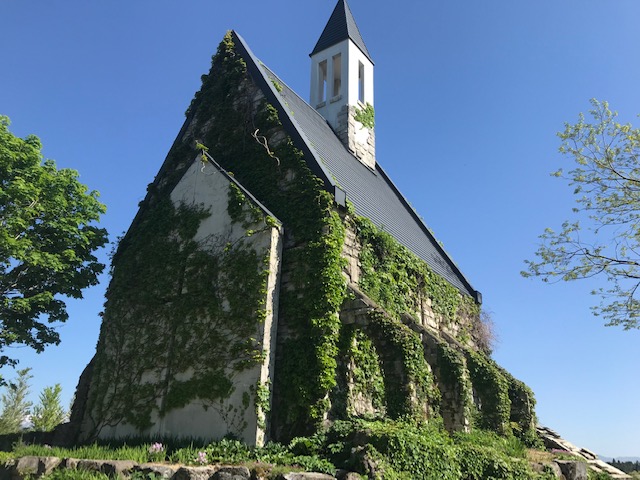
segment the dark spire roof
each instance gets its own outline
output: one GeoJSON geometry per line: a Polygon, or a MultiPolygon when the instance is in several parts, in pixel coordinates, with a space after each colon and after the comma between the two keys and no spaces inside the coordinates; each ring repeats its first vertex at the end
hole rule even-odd
{"type": "Polygon", "coordinates": [[[316,45],[310,55],[311,56],[332,46],[346,39],[351,39],[354,43],[373,64],[373,62],[354,19],[346,0],[339,0],[316,45]]]}

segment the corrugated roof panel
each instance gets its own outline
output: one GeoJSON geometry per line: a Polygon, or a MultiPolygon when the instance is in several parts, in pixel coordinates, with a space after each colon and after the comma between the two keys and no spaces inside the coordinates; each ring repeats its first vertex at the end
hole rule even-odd
{"type": "Polygon", "coordinates": [[[408,204],[378,164],[374,170],[367,167],[348,151],[323,117],[292,90],[273,72],[263,65],[266,74],[276,80],[283,87],[279,94],[298,124],[318,158],[327,168],[339,186],[346,191],[348,200],[353,204],[357,214],[368,218],[377,226],[390,234],[426,262],[437,273],[463,292],[476,297],[475,291],[450,258],[428,232],[426,226],[408,204]]]}
{"type": "Polygon", "coordinates": [[[254,79],[268,99],[278,111],[282,124],[295,143],[304,153],[304,157],[311,170],[323,178],[325,185],[331,192],[337,186],[345,191],[348,200],[354,205],[356,213],[369,219],[379,228],[387,232],[427,263],[431,269],[461,291],[480,301],[479,292],[475,291],[459,269],[433,236],[423,222],[378,164],[374,171],[363,164],[347,150],[323,117],[292,90],[274,73],[255,57],[242,38],[233,31],[234,37],[252,75],[257,75],[254,79]],[[276,90],[273,80],[280,85],[276,90]]]}

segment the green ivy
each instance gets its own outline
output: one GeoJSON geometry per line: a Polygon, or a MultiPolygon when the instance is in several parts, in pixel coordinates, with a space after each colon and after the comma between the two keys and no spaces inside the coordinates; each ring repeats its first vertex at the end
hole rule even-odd
{"type": "MultiPolygon", "coordinates": [[[[275,134],[283,131],[277,110],[264,99],[260,102],[257,90],[247,72],[246,65],[235,49],[231,35],[227,35],[213,60],[210,74],[203,76],[203,83],[187,114],[194,119],[187,136],[171,150],[179,153],[190,146],[196,138],[209,147],[209,152],[224,169],[234,172],[234,177],[268,208],[284,224],[287,246],[283,252],[282,271],[287,272],[291,288],[283,288],[280,293],[279,318],[290,334],[278,345],[273,400],[279,405],[275,413],[284,416],[275,422],[283,427],[279,434],[284,438],[313,431],[329,409],[328,394],[335,385],[337,348],[340,326],[337,313],[346,293],[345,280],[341,273],[345,262],[341,255],[345,229],[330,194],[325,191],[323,183],[309,170],[301,151],[296,148],[289,137],[278,136],[279,142],[271,141],[275,134]],[[255,132],[266,140],[268,149],[254,138],[255,132]]],[[[172,171],[180,172],[180,157],[171,155],[172,171]]]]}
{"type": "Polygon", "coordinates": [[[271,381],[260,382],[256,385],[254,402],[255,406],[255,412],[258,419],[258,425],[261,429],[266,430],[267,424],[267,419],[269,415],[270,409],[271,381]]]}
{"type": "Polygon", "coordinates": [[[406,312],[419,319],[421,307],[417,302],[422,298],[431,298],[433,312],[441,316],[446,323],[456,322],[458,312],[463,306],[470,316],[478,315],[478,307],[470,297],[464,296],[454,287],[440,276],[433,272],[425,262],[399,243],[389,234],[377,228],[370,220],[357,216],[354,221],[358,240],[362,247],[359,257],[362,275],[359,284],[360,288],[390,313],[396,315],[406,312]]]}
{"type": "Polygon", "coordinates": [[[507,435],[512,433],[510,422],[511,408],[511,401],[509,397],[509,382],[495,362],[484,354],[471,350],[466,350],[467,364],[474,390],[478,398],[480,406],[475,426],[496,432],[502,435],[507,435]]]}
{"type": "Polygon", "coordinates": [[[440,394],[436,387],[424,357],[422,343],[419,335],[400,322],[390,318],[378,311],[374,311],[369,314],[370,322],[367,328],[372,339],[379,344],[375,346],[381,357],[383,367],[388,416],[393,419],[404,418],[410,418],[421,420],[436,414],[440,399],[440,394]],[[402,372],[398,372],[396,365],[397,360],[402,364],[402,372]]]}
{"type": "Polygon", "coordinates": [[[463,354],[443,341],[437,342],[437,363],[439,371],[439,382],[442,383],[441,389],[445,388],[456,395],[456,403],[462,406],[464,417],[470,419],[474,410],[473,399],[473,389],[463,354]]]}
{"type": "MultiPolygon", "coordinates": [[[[234,391],[234,375],[262,363],[264,353],[261,343],[254,338],[265,315],[265,295],[268,272],[263,258],[244,241],[236,241],[232,246],[224,239],[193,240],[200,224],[211,213],[199,206],[182,204],[176,207],[168,197],[156,201],[145,209],[145,216],[133,226],[122,241],[114,260],[97,352],[88,410],[94,421],[94,434],[98,434],[104,426],[127,422],[142,431],[151,426],[154,416],[162,416],[197,399],[206,407],[217,409],[232,431],[242,431],[244,413],[226,405],[225,401],[234,391]]],[[[242,208],[251,212],[251,207],[244,202],[242,208]]]]}
{"type": "Polygon", "coordinates": [[[337,404],[333,416],[337,418],[346,418],[359,416],[354,410],[353,401],[357,399],[365,399],[370,402],[373,411],[364,416],[371,417],[384,417],[386,413],[386,397],[384,379],[381,363],[381,359],[373,342],[364,331],[352,325],[346,325],[342,327],[339,348],[342,357],[339,366],[338,376],[342,380],[337,391],[332,394],[332,404],[337,404]]]}
{"type": "Polygon", "coordinates": [[[354,116],[354,119],[359,122],[365,127],[369,129],[373,129],[375,125],[375,114],[374,107],[370,103],[366,103],[366,105],[362,108],[356,107],[356,112],[354,116]]]}
{"type": "Polygon", "coordinates": [[[537,418],[535,412],[536,401],[532,390],[525,384],[521,381],[516,379],[504,369],[500,369],[502,374],[507,380],[509,384],[508,393],[511,405],[510,423],[514,434],[530,447],[542,447],[541,441],[537,434],[537,418]]]}

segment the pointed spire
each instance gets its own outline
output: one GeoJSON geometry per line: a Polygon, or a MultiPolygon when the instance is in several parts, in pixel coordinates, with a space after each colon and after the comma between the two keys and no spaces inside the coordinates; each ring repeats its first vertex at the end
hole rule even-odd
{"type": "Polygon", "coordinates": [[[346,0],[339,0],[331,16],[310,56],[312,56],[316,53],[326,49],[344,40],[349,39],[359,48],[369,61],[373,62],[356,24],[351,11],[346,0]]]}

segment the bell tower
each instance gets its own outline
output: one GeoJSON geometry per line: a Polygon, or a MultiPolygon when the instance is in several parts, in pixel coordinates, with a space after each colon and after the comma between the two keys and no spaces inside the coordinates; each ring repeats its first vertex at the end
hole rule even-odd
{"type": "Polygon", "coordinates": [[[310,103],[328,122],[344,144],[361,162],[371,168],[375,168],[375,142],[373,112],[373,62],[360,33],[346,0],[339,0],[332,14],[311,54],[311,84],[310,103]]]}

